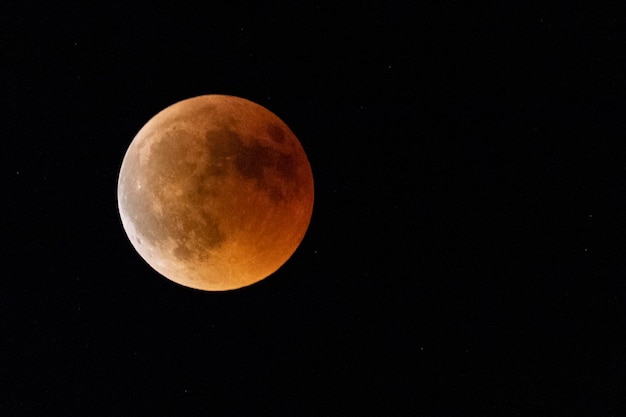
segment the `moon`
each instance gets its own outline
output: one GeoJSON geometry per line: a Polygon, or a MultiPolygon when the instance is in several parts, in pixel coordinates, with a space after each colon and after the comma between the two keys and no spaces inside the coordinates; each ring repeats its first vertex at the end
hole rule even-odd
{"type": "Polygon", "coordinates": [[[284,122],[269,110],[246,99],[223,95],[205,95],[184,100],[165,108],[146,123],[132,141],[123,159],[118,180],[117,194],[119,213],[123,227],[133,247],[152,268],[170,280],[187,287],[209,291],[226,291],[244,287],[264,279],[280,268],[292,255],[300,244],[308,228],[313,210],[314,190],[313,176],[307,156],[296,136],[284,122]]]}

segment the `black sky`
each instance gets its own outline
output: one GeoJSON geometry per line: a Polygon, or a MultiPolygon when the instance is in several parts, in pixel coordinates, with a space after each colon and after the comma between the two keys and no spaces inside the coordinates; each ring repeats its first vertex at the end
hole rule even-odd
{"type": "Polygon", "coordinates": [[[621,415],[626,411],[626,284],[626,117],[626,37],[623,7],[581,7],[568,3],[493,2],[489,3],[388,1],[332,2],[205,2],[138,7],[121,2],[57,5],[46,2],[3,2],[0,6],[0,73],[2,121],[1,182],[3,189],[0,244],[5,267],[0,284],[0,415],[334,416],[621,415]],[[280,116],[298,136],[312,164],[317,195],[310,228],[299,249],[283,268],[259,284],[233,292],[209,293],[183,288],[159,276],[141,260],[127,240],[117,213],[116,182],[123,155],[136,132],[157,112],[181,99],[212,93],[236,95],[257,102],[280,116]]]}

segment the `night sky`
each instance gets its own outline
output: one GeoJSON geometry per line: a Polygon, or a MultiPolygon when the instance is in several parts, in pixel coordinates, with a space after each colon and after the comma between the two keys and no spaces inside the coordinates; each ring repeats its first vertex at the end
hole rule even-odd
{"type": "Polygon", "coordinates": [[[263,2],[233,0],[138,7],[119,1],[65,5],[34,1],[3,1],[0,7],[1,204],[0,355],[0,416],[520,416],[623,415],[626,411],[626,16],[624,8],[577,7],[567,2],[493,2],[483,5],[455,1],[263,2]],[[157,112],[182,99],[210,93],[241,96],[267,107],[291,127],[307,152],[315,180],[315,205],[309,229],[296,253],[278,272],[251,287],[229,292],[204,292],[179,286],[155,273],[134,251],[121,225],[116,202],[117,177],[125,151],[139,129],[157,112]]]}

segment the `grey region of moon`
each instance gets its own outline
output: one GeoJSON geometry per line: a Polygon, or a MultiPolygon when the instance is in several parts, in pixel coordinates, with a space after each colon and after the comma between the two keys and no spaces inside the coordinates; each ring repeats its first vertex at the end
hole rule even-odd
{"type": "Polygon", "coordinates": [[[133,140],[124,156],[118,180],[118,205],[122,224],[134,248],[149,265],[167,278],[181,285],[202,290],[217,291],[236,289],[258,282],[273,273],[289,259],[303,239],[312,215],[314,191],[312,171],[306,155],[298,139],[284,122],[264,107],[242,98],[220,95],[205,95],[181,101],[163,110],[146,123],[133,140]]]}

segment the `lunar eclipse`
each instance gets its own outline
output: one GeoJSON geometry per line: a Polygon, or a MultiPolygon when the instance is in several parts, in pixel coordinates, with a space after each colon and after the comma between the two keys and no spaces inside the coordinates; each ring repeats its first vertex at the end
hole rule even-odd
{"type": "Polygon", "coordinates": [[[250,285],[271,275],[289,259],[302,241],[311,219],[314,196],[313,176],[308,159],[297,137],[283,121],[264,107],[242,98],[222,95],[205,95],[181,101],[168,107],[149,120],[137,134],[125,154],[119,175],[117,193],[119,211],[124,230],[135,249],[150,266],[170,280],[187,287],[210,291],[232,290],[250,285]]]}

